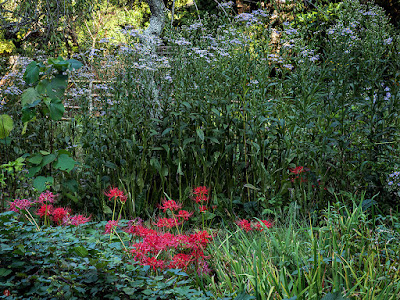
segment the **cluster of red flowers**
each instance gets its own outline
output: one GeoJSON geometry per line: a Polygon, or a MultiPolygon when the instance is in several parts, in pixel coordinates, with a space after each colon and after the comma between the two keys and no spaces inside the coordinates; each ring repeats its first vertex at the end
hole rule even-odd
{"type": "Polygon", "coordinates": [[[266,226],[266,228],[270,228],[273,226],[272,222],[271,222],[267,220],[262,220],[259,222],[251,222],[245,219],[243,219],[236,222],[236,223],[239,227],[247,232],[252,231],[263,231],[266,226]]]}
{"type": "Polygon", "coordinates": [[[294,168],[289,168],[289,171],[293,174],[297,176],[295,176],[290,178],[290,180],[293,184],[298,178],[300,181],[300,183],[304,183],[307,182],[307,178],[301,175],[302,173],[310,171],[310,169],[306,168],[303,166],[298,166],[294,168]]]}
{"type": "Polygon", "coordinates": [[[34,203],[27,199],[17,199],[12,202],[9,203],[10,207],[9,210],[18,213],[21,211],[19,210],[26,210],[30,208],[34,203]]]}
{"type": "Polygon", "coordinates": [[[69,208],[57,207],[52,206],[56,200],[56,195],[49,191],[41,193],[41,194],[36,201],[32,201],[25,199],[21,200],[17,199],[9,203],[10,207],[9,210],[19,213],[24,210],[27,210],[36,204],[41,204],[35,214],[41,218],[47,217],[51,220],[58,225],[73,225],[77,226],[85,223],[89,221],[91,217],[86,217],[82,215],[77,215],[71,216],[71,211],[69,208]]]}
{"type": "Polygon", "coordinates": [[[194,188],[193,193],[194,197],[194,201],[199,204],[201,203],[208,202],[209,198],[208,193],[209,193],[209,189],[207,187],[203,186],[199,186],[199,187],[194,188]]]}
{"type": "Polygon", "coordinates": [[[111,202],[113,199],[116,200],[118,199],[123,205],[127,201],[127,197],[124,195],[123,191],[122,191],[115,187],[110,187],[109,190],[104,193],[109,199],[111,202]]]}
{"type": "Polygon", "coordinates": [[[206,257],[204,254],[204,250],[211,241],[211,237],[207,231],[201,231],[191,234],[179,234],[175,235],[168,232],[166,233],[160,232],[144,227],[140,225],[133,224],[124,230],[125,232],[142,238],[142,242],[133,243],[131,253],[136,261],[143,265],[151,266],[154,270],[159,269],[179,268],[187,271],[189,266],[196,266],[199,272],[204,272],[207,268],[206,257]]]}
{"type": "Polygon", "coordinates": [[[158,207],[161,209],[165,212],[168,210],[173,211],[174,211],[178,210],[182,208],[182,204],[180,204],[176,203],[173,199],[169,200],[164,199],[162,202],[162,205],[158,207]]]}

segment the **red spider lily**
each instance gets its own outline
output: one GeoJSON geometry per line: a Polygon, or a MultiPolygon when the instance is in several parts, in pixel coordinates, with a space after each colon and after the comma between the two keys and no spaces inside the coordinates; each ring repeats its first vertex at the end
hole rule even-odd
{"type": "Polygon", "coordinates": [[[194,188],[193,193],[194,195],[205,196],[203,195],[208,195],[209,190],[208,189],[206,186],[201,186],[194,188]]]}
{"type": "Polygon", "coordinates": [[[169,200],[164,199],[162,202],[162,206],[159,206],[159,208],[163,210],[165,213],[168,209],[169,210],[173,211],[178,210],[182,208],[182,204],[180,204],[176,203],[173,199],[169,200]]]}
{"type": "Polygon", "coordinates": [[[104,234],[106,234],[111,233],[114,228],[118,226],[118,220],[110,220],[105,226],[105,230],[104,234]]]}
{"type": "Polygon", "coordinates": [[[255,230],[260,231],[260,232],[264,230],[264,225],[267,228],[271,228],[273,225],[273,223],[267,220],[261,220],[261,223],[257,223],[254,225],[255,229],[255,230]]]}
{"type": "Polygon", "coordinates": [[[46,216],[50,216],[54,208],[53,207],[51,204],[43,204],[38,210],[36,213],[38,216],[43,217],[46,215],[46,216]]]}
{"type": "Polygon", "coordinates": [[[182,223],[177,220],[178,219],[172,218],[160,218],[155,225],[159,228],[164,228],[162,227],[171,228],[181,225],[182,223]]]}
{"type": "Polygon", "coordinates": [[[240,220],[235,223],[239,226],[239,227],[247,232],[252,231],[253,227],[252,229],[251,223],[247,220],[243,219],[244,220],[240,220]]]}
{"type": "Polygon", "coordinates": [[[9,210],[18,213],[21,211],[19,210],[26,210],[30,208],[32,205],[34,203],[26,199],[20,199],[22,200],[17,199],[12,202],[9,202],[10,207],[9,210]]]}
{"type": "Polygon", "coordinates": [[[195,197],[194,200],[197,203],[207,202],[209,200],[208,196],[204,195],[199,195],[195,197]]]}
{"type": "Polygon", "coordinates": [[[69,209],[67,209],[60,207],[61,208],[56,208],[51,212],[51,216],[54,222],[55,222],[59,225],[61,224],[63,220],[69,213],[69,209]]]}
{"type": "Polygon", "coordinates": [[[104,194],[108,197],[110,201],[114,198],[114,200],[119,199],[119,201],[123,204],[127,201],[127,197],[124,195],[123,191],[119,190],[116,186],[115,188],[110,187],[107,193],[107,190],[104,194]]]}
{"type": "Polygon", "coordinates": [[[184,220],[188,220],[193,214],[193,212],[189,212],[185,210],[180,210],[176,216],[179,218],[182,218],[184,220]]]}
{"type": "Polygon", "coordinates": [[[55,197],[58,196],[49,191],[47,191],[42,193],[41,193],[37,201],[39,203],[44,204],[46,202],[54,203],[55,201],[55,197]]]}
{"type": "Polygon", "coordinates": [[[298,166],[294,168],[291,168],[289,169],[291,173],[298,174],[305,172],[307,170],[303,167],[305,166],[298,166]]]}
{"type": "Polygon", "coordinates": [[[206,187],[204,186],[200,186],[195,188],[194,188],[192,193],[193,193],[194,196],[195,194],[194,201],[197,203],[207,202],[209,199],[208,195],[209,191],[210,190],[206,187]]]}
{"type": "Polygon", "coordinates": [[[138,225],[132,224],[132,225],[125,229],[124,231],[130,234],[136,235],[142,237],[144,237],[148,235],[157,235],[157,233],[155,230],[144,227],[142,225],[138,225]]]}
{"type": "Polygon", "coordinates": [[[200,205],[199,207],[199,211],[202,213],[204,213],[208,210],[207,206],[203,205],[200,205]]]}
{"type": "Polygon", "coordinates": [[[68,214],[63,220],[63,224],[67,225],[71,225],[78,226],[86,223],[90,221],[91,217],[87,217],[78,214],[71,217],[68,214]]]}
{"type": "Polygon", "coordinates": [[[189,254],[179,253],[175,255],[174,256],[168,267],[168,268],[175,269],[181,269],[185,271],[186,271],[189,264],[193,261],[193,257],[189,254]]]}
{"type": "Polygon", "coordinates": [[[142,261],[141,260],[141,264],[145,266],[149,266],[153,268],[154,272],[157,268],[162,269],[163,269],[165,264],[163,260],[157,260],[157,258],[153,257],[144,257],[142,261]]]}

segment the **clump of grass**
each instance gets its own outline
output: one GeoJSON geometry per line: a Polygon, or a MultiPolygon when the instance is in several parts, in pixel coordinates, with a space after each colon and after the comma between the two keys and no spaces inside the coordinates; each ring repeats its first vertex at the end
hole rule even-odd
{"type": "Polygon", "coordinates": [[[234,230],[225,230],[216,239],[210,250],[213,256],[214,275],[207,278],[206,285],[214,294],[221,295],[238,291],[246,291],[258,299],[306,299],[320,299],[330,293],[340,294],[351,299],[398,299],[400,295],[399,253],[400,245],[397,241],[399,234],[388,228],[383,222],[371,219],[367,211],[363,210],[365,200],[352,197],[353,206],[347,207],[341,202],[330,205],[324,210],[318,226],[314,227],[309,220],[296,218],[289,213],[286,220],[269,229],[265,228],[261,233],[247,233],[240,229],[234,230]]]}

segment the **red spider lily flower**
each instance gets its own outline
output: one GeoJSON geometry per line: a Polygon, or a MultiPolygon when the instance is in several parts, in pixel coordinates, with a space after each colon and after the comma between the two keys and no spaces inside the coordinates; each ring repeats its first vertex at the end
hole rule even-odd
{"type": "Polygon", "coordinates": [[[118,226],[118,220],[110,220],[105,226],[105,230],[104,234],[106,234],[111,233],[114,228],[118,226]]]}
{"type": "Polygon", "coordinates": [[[196,195],[201,196],[208,195],[209,190],[208,189],[206,186],[200,186],[195,188],[194,187],[193,194],[196,195]]]}
{"type": "Polygon", "coordinates": [[[197,195],[194,199],[195,202],[198,203],[207,202],[209,200],[208,196],[204,195],[197,195]]]}
{"type": "Polygon", "coordinates": [[[21,211],[19,210],[26,210],[30,208],[32,205],[34,203],[26,199],[20,199],[22,200],[16,199],[12,202],[9,202],[10,207],[9,210],[18,213],[21,211]]]}
{"type": "Polygon", "coordinates": [[[59,225],[61,224],[63,220],[69,213],[69,209],[67,209],[60,207],[61,208],[56,208],[51,212],[51,216],[54,222],[55,222],[59,225]]]}
{"type": "Polygon", "coordinates": [[[163,269],[165,264],[163,260],[157,260],[157,258],[153,257],[144,257],[141,262],[141,264],[145,266],[149,266],[153,268],[154,272],[157,268],[162,269],[163,269]]]}
{"type": "Polygon", "coordinates": [[[78,226],[86,223],[90,221],[91,217],[87,217],[78,214],[71,217],[68,215],[65,217],[64,218],[62,224],[65,225],[71,225],[78,226]]]}
{"type": "Polygon", "coordinates": [[[213,210],[217,209],[217,205],[213,205],[212,208],[213,210]]]}
{"type": "Polygon", "coordinates": [[[123,205],[127,200],[127,198],[124,194],[123,191],[119,190],[116,186],[115,188],[110,187],[107,193],[107,190],[104,194],[108,197],[111,202],[113,198],[114,200],[118,199],[123,205]]]}
{"type": "Polygon", "coordinates": [[[260,232],[264,230],[264,227],[269,228],[271,228],[273,225],[273,223],[267,220],[261,220],[261,223],[256,223],[255,226],[254,224],[255,230],[260,231],[260,232]]]}
{"type": "Polygon", "coordinates": [[[199,211],[202,213],[204,213],[208,210],[207,206],[203,205],[200,205],[199,207],[199,211]]]}
{"type": "Polygon", "coordinates": [[[43,204],[38,210],[36,213],[38,216],[43,217],[46,215],[46,216],[50,216],[54,208],[53,207],[51,204],[43,204]]]}
{"type": "Polygon", "coordinates": [[[44,204],[46,202],[54,203],[55,201],[55,197],[58,196],[49,191],[47,191],[42,193],[41,193],[37,201],[39,203],[44,204]]]}
{"type": "Polygon", "coordinates": [[[243,219],[244,220],[240,220],[236,222],[236,223],[239,227],[247,232],[251,231],[252,229],[251,223],[247,220],[243,219]]]}
{"type": "Polygon", "coordinates": [[[305,172],[307,170],[302,166],[298,166],[294,168],[291,168],[289,169],[291,173],[298,174],[305,172]]]}
{"type": "Polygon", "coordinates": [[[185,210],[180,210],[176,216],[179,218],[181,218],[185,220],[188,220],[193,214],[193,212],[189,212],[185,210]]]}
{"type": "Polygon", "coordinates": [[[5,295],[3,296],[8,296],[6,297],[11,296],[11,292],[8,290],[4,290],[3,294],[5,295]]]}
{"type": "Polygon", "coordinates": [[[185,271],[186,271],[189,264],[193,261],[193,257],[189,254],[179,253],[175,255],[174,256],[168,267],[168,268],[173,269],[181,269],[185,271]]]}
{"type": "Polygon", "coordinates": [[[180,224],[183,224],[176,219],[174,218],[160,218],[155,225],[156,226],[159,228],[164,228],[162,227],[171,228],[178,226],[182,225],[180,224]]]}
{"type": "Polygon", "coordinates": [[[159,208],[163,210],[165,213],[168,209],[169,210],[173,211],[178,210],[182,208],[182,204],[180,204],[176,203],[173,199],[169,200],[164,199],[162,202],[162,206],[159,206],[159,208]]]}
{"type": "Polygon", "coordinates": [[[205,229],[204,231],[200,231],[194,234],[191,234],[190,237],[191,240],[196,243],[200,243],[202,246],[206,246],[210,241],[209,239],[211,238],[212,240],[212,236],[208,234],[208,233],[205,229]]]}

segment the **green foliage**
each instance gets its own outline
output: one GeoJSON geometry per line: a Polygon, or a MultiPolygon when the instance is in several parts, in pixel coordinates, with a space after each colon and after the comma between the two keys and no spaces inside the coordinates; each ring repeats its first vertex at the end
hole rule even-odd
{"type": "Polygon", "coordinates": [[[265,228],[262,232],[246,233],[242,230],[230,231],[221,231],[211,248],[213,266],[216,274],[208,278],[204,284],[212,287],[211,291],[217,295],[237,290],[248,291],[258,299],[394,299],[400,296],[399,257],[399,244],[396,240],[399,233],[393,230],[394,223],[371,220],[368,212],[363,210],[361,202],[349,208],[339,202],[325,209],[317,227],[311,226],[312,220],[304,220],[292,210],[286,216],[281,216],[284,221],[276,223],[271,229],[265,228]]]}
{"type": "Polygon", "coordinates": [[[14,126],[14,123],[12,119],[9,115],[3,114],[4,115],[0,115],[0,139],[4,139],[8,137],[14,126]]]}
{"type": "Polygon", "coordinates": [[[99,233],[105,224],[93,224],[64,227],[45,227],[36,232],[36,227],[24,223],[18,220],[14,212],[0,213],[0,287],[2,291],[9,290],[12,296],[17,298],[24,297],[46,299],[60,298],[77,299],[87,297],[101,298],[168,299],[210,299],[204,293],[192,288],[192,284],[185,273],[178,270],[168,270],[156,276],[149,275],[149,267],[145,267],[134,264],[118,242],[110,243],[110,236],[99,233]]]}

